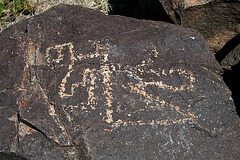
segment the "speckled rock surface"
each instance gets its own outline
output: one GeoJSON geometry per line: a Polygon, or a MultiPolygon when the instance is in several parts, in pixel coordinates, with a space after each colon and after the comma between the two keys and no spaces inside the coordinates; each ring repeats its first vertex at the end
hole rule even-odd
{"type": "Polygon", "coordinates": [[[41,14],[9,28],[0,34],[0,53],[0,70],[1,74],[0,87],[0,150],[2,158],[12,154],[27,159],[147,159],[240,159],[240,123],[233,102],[230,98],[231,94],[220,76],[221,68],[216,61],[204,39],[197,32],[193,30],[162,22],[144,21],[118,16],[107,16],[99,12],[77,6],[60,5],[41,14]]]}

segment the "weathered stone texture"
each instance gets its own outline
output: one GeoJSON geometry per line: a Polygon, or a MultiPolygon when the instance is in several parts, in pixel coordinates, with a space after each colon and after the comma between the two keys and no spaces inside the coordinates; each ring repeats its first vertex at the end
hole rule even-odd
{"type": "Polygon", "coordinates": [[[60,5],[51,9],[40,15],[13,26],[0,34],[1,43],[0,48],[1,60],[0,64],[1,80],[0,102],[1,116],[0,152],[8,153],[12,152],[27,159],[218,159],[235,159],[240,158],[240,133],[239,118],[236,113],[231,94],[219,74],[222,70],[214,58],[206,42],[196,31],[162,22],[144,21],[118,16],[107,16],[95,11],[77,6],[60,5]]]}
{"type": "Polygon", "coordinates": [[[176,24],[180,24],[185,27],[189,27],[195,29],[201,33],[207,41],[211,49],[216,53],[230,40],[238,34],[240,33],[240,0],[203,0],[199,1],[193,0],[160,0],[160,1],[167,12],[176,24]]]}

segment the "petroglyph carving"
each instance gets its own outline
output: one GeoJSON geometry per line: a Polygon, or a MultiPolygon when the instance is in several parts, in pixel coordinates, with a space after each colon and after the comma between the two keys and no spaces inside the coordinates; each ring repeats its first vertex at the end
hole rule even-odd
{"type": "MultiPolygon", "coordinates": [[[[99,99],[97,95],[101,94],[104,98],[105,112],[98,115],[102,117],[102,121],[110,125],[111,129],[106,128],[107,131],[111,131],[121,126],[138,125],[170,125],[182,123],[189,121],[193,122],[197,120],[199,116],[195,116],[191,111],[183,111],[176,105],[165,100],[163,96],[156,94],[150,93],[147,88],[154,87],[158,90],[170,90],[173,92],[177,92],[186,91],[191,92],[194,88],[194,83],[196,80],[192,72],[184,69],[157,69],[143,70],[142,67],[150,65],[154,60],[150,59],[144,60],[134,67],[129,65],[123,66],[119,63],[111,63],[108,58],[109,58],[108,52],[99,52],[99,45],[96,43],[96,53],[80,54],[76,55],[74,51],[74,46],[72,42],[61,44],[46,49],[46,54],[48,58],[48,63],[59,63],[68,55],[70,59],[70,63],[68,65],[68,71],[61,81],[58,90],[59,97],[62,99],[72,97],[77,90],[85,90],[88,95],[87,100],[77,105],[62,105],[63,110],[68,109],[69,113],[65,112],[68,120],[71,121],[72,119],[70,112],[72,112],[76,107],[87,112],[97,112],[96,109],[99,99]],[[161,109],[167,108],[181,115],[184,118],[178,119],[175,118],[158,120],[129,120],[114,118],[112,114],[117,114],[116,109],[117,111],[118,106],[113,106],[113,102],[118,105],[121,102],[114,98],[114,87],[120,86],[131,94],[138,96],[140,96],[140,100],[145,104],[145,108],[137,109],[136,107],[135,111],[130,111],[126,113],[130,118],[132,114],[147,112],[148,110],[161,109]],[[81,71],[74,71],[74,65],[78,65],[81,63],[75,64],[78,61],[89,60],[97,58],[101,65],[99,68],[85,68],[81,71]],[[172,76],[176,75],[185,80],[185,83],[179,86],[169,85],[165,81],[161,81],[161,76],[172,76]],[[141,76],[142,72],[153,74],[158,77],[158,81],[145,81],[141,76]],[[115,75],[119,75],[121,74],[133,79],[124,84],[117,81],[115,75]],[[72,74],[79,74],[79,81],[66,85],[72,74]],[[51,59],[50,50],[57,50],[57,57],[51,59]],[[63,47],[68,47],[68,53],[63,53],[63,47]],[[97,88],[102,88],[101,93],[96,91],[97,88]],[[67,89],[66,86],[70,86],[70,89],[67,89]]],[[[158,54],[156,50],[154,50],[154,58],[157,58],[158,54]]],[[[107,51],[109,49],[105,46],[101,45],[100,49],[103,48],[107,51]]]]}

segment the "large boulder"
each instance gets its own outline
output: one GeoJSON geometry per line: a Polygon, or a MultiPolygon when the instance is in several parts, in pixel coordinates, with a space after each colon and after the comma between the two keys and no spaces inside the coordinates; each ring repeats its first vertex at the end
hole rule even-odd
{"type": "Polygon", "coordinates": [[[9,28],[0,34],[0,74],[0,129],[0,158],[13,157],[19,157],[29,159],[144,159],[238,159],[240,155],[240,121],[236,113],[236,109],[231,98],[231,94],[220,76],[221,68],[215,59],[203,37],[194,30],[162,22],[147,21],[117,16],[106,16],[99,12],[77,6],[59,5],[41,14],[9,28]]]}
{"type": "MultiPolygon", "coordinates": [[[[238,114],[240,117],[240,86],[239,82],[240,64],[240,6],[240,0],[159,0],[163,6],[167,13],[175,23],[181,25],[185,27],[189,27],[195,29],[200,32],[207,41],[211,49],[215,55],[217,60],[221,65],[224,70],[224,74],[222,75],[226,84],[231,90],[235,105],[237,106],[238,114]]],[[[141,1],[146,1],[144,0],[138,0],[141,1]]]]}
{"type": "Polygon", "coordinates": [[[216,53],[230,40],[236,36],[240,33],[240,0],[159,0],[162,4],[167,13],[168,13],[175,23],[187,27],[193,28],[200,32],[204,36],[213,52],[216,53]]]}

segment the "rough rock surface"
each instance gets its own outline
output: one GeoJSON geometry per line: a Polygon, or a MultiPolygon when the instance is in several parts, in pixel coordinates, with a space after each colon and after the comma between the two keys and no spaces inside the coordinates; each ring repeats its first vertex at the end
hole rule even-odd
{"type": "Polygon", "coordinates": [[[42,14],[22,22],[9,28],[0,34],[0,54],[0,146],[1,158],[9,156],[20,156],[24,159],[145,159],[240,159],[240,124],[230,92],[219,75],[221,69],[211,52],[206,42],[196,31],[161,22],[144,21],[118,16],[107,16],[95,11],[77,6],[60,5],[49,10],[42,14]]]}
{"type": "Polygon", "coordinates": [[[170,16],[175,23],[187,27],[193,28],[200,32],[204,37],[207,41],[211,49],[215,54],[216,58],[221,65],[224,69],[224,73],[222,76],[225,82],[232,92],[232,96],[235,104],[237,108],[238,114],[240,117],[240,86],[239,82],[240,58],[239,59],[240,53],[240,0],[159,0],[162,4],[166,11],[170,16]]]}
{"type": "Polygon", "coordinates": [[[211,49],[216,53],[230,40],[240,33],[240,0],[159,0],[163,5],[163,6],[175,23],[180,24],[185,27],[193,28],[200,32],[204,37],[207,41],[211,49]]]}

